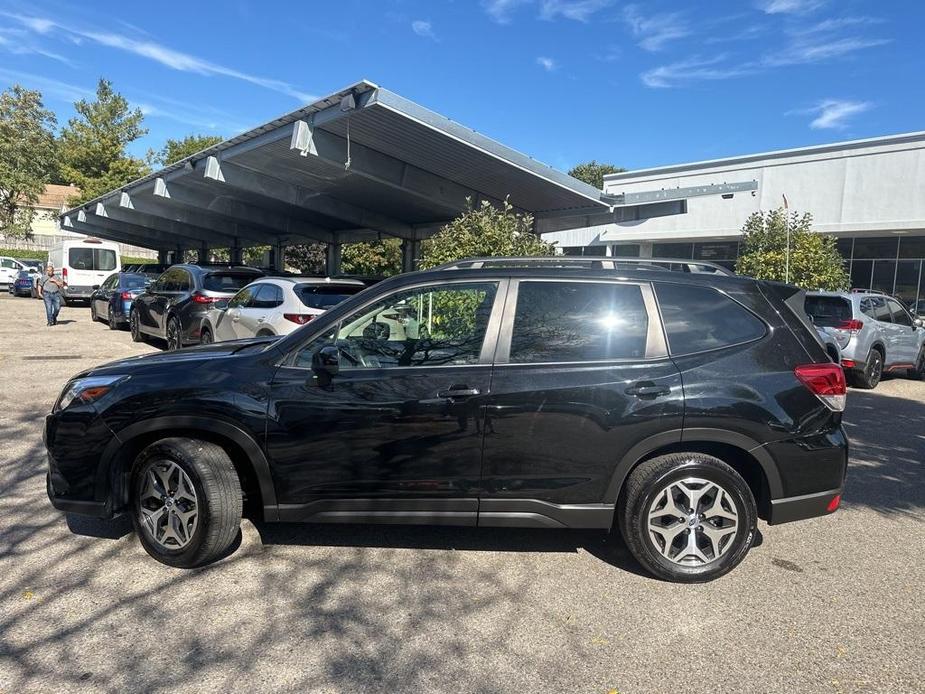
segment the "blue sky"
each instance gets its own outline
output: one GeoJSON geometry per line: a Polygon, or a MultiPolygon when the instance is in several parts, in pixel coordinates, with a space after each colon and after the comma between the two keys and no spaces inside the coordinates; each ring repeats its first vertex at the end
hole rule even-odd
{"type": "Polygon", "coordinates": [[[661,1],[628,3],[615,0],[339,0],[335,2],[286,2],[246,0],[126,3],[0,0],[0,89],[16,82],[41,90],[62,124],[72,115],[71,101],[92,92],[101,75],[145,112],[149,136],[132,146],[135,154],[193,132],[231,136],[364,77],[562,170],[590,158],[636,168],[925,129],[925,49],[919,35],[925,22],[925,3],[912,1],[824,0],[661,1]]]}

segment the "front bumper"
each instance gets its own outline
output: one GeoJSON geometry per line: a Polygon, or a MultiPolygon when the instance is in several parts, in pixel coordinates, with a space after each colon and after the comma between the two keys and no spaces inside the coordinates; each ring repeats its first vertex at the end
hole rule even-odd
{"type": "Polygon", "coordinates": [[[56,494],[51,482],[51,475],[50,471],[46,478],[46,489],[50,502],[55,509],[68,513],[72,513],[97,518],[110,518],[112,513],[107,502],[72,499],[67,498],[56,494]]]}

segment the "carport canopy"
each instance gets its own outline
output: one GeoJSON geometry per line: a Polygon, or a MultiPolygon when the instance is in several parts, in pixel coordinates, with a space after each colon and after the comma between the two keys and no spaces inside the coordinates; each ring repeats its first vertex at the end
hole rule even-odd
{"type": "Polygon", "coordinates": [[[370,82],[362,81],[103,195],[61,215],[63,229],[158,250],[163,261],[194,249],[204,261],[211,248],[230,248],[232,260],[240,263],[241,248],[268,244],[279,267],[285,245],[320,242],[328,245],[328,273],[339,272],[340,244],[393,237],[403,239],[404,269],[411,269],[419,251],[419,243],[466,210],[466,201],[499,203],[507,197],[516,210],[531,214],[539,221],[612,213],[612,201],[603,200],[601,191],[370,82]]]}

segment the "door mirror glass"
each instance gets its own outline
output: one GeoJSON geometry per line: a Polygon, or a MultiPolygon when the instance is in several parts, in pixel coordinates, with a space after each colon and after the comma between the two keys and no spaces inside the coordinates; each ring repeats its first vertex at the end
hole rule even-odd
{"type": "Polygon", "coordinates": [[[99,290],[100,286],[101,285],[92,285],[92,289],[95,290],[99,290]]]}
{"type": "Polygon", "coordinates": [[[316,374],[325,373],[330,376],[338,375],[339,369],[339,350],[334,344],[328,344],[321,347],[313,354],[312,363],[312,369],[316,374]]]}
{"type": "Polygon", "coordinates": [[[228,308],[229,304],[229,299],[221,299],[213,303],[214,308],[220,310],[224,310],[228,308]]]}
{"type": "Polygon", "coordinates": [[[920,328],[925,327],[925,321],[921,318],[915,318],[913,322],[915,326],[916,327],[920,328]]]}

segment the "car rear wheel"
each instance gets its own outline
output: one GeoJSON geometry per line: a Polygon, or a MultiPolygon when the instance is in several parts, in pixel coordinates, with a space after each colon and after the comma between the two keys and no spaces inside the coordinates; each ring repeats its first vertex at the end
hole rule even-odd
{"type": "Polygon", "coordinates": [[[129,324],[131,336],[134,342],[143,342],[145,339],[140,327],[140,319],[137,311],[133,308],[130,312],[129,324]]]}
{"type": "Polygon", "coordinates": [[[854,385],[862,389],[875,389],[881,380],[883,369],[883,356],[878,349],[872,349],[868,357],[866,366],[863,371],[856,372],[854,379],[854,385]]]}
{"type": "Polygon", "coordinates": [[[119,326],[114,316],[112,307],[110,304],[108,307],[107,314],[108,320],[107,320],[110,330],[117,330],[119,326]]]}
{"type": "Polygon", "coordinates": [[[211,330],[208,328],[202,328],[200,334],[200,344],[204,345],[209,344],[213,342],[213,336],[211,330]]]}
{"type": "Polygon", "coordinates": [[[173,316],[168,319],[166,333],[166,338],[167,346],[169,351],[174,351],[182,348],[181,333],[181,327],[179,319],[173,316]]]}
{"type": "Polygon", "coordinates": [[[90,305],[90,314],[92,322],[97,322],[99,319],[95,306],[95,301],[91,300],[90,305]]]}
{"type": "Polygon", "coordinates": [[[142,545],[148,554],[162,563],[179,568],[192,568],[209,563],[219,558],[229,549],[239,532],[242,509],[241,487],[235,468],[227,453],[216,444],[189,438],[168,438],[151,444],[139,455],[134,464],[131,478],[133,522],[142,545]]]}
{"type": "Polygon", "coordinates": [[[690,583],[710,581],[727,573],[743,560],[753,543],[757,530],[757,512],[755,500],[746,482],[733,468],[717,458],[701,452],[667,454],[642,463],[631,472],[626,482],[618,511],[619,527],[626,545],[641,565],[656,576],[669,581],[690,583]]]}

